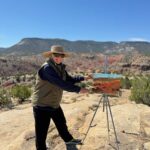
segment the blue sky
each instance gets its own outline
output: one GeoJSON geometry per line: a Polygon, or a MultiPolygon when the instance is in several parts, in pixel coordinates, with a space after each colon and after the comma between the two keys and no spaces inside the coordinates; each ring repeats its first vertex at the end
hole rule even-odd
{"type": "Polygon", "coordinates": [[[84,40],[107,41],[116,41],[139,40],[150,41],[150,4],[150,0],[0,0],[0,47],[8,47],[18,43],[21,39],[30,37],[47,38],[61,38],[73,41],[76,40],[84,40]]]}

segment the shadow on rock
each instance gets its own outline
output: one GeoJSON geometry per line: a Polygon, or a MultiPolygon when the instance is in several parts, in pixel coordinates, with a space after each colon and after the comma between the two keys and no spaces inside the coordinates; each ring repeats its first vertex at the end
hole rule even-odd
{"type": "Polygon", "coordinates": [[[75,146],[77,145],[66,145],[66,150],[77,150],[79,149],[75,146]]]}

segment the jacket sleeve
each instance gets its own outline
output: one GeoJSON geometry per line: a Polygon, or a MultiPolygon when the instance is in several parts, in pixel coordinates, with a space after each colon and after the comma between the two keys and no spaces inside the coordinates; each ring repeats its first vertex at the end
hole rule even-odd
{"type": "Polygon", "coordinates": [[[66,71],[66,76],[67,74],[66,79],[66,80],[73,83],[74,84],[80,82],[84,80],[84,77],[80,76],[73,76],[75,77],[70,76],[66,71]]]}
{"type": "Polygon", "coordinates": [[[55,85],[60,87],[60,88],[69,92],[75,92],[79,93],[81,88],[80,87],[75,85],[71,82],[70,81],[66,81],[62,80],[59,76],[55,71],[55,70],[47,65],[44,66],[44,67],[40,69],[39,73],[39,77],[40,75],[41,79],[46,80],[52,84],[56,84],[55,85]]]}

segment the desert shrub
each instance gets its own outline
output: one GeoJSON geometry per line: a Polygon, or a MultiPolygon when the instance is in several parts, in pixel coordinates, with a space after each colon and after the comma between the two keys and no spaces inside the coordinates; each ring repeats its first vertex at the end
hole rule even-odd
{"type": "Polygon", "coordinates": [[[131,95],[130,98],[131,100],[136,102],[137,103],[142,103],[150,106],[150,77],[135,77],[132,81],[131,95]]]}
{"type": "Polygon", "coordinates": [[[131,82],[127,76],[124,77],[126,78],[122,78],[121,81],[121,88],[126,89],[130,89],[132,84],[131,83],[131,82]]]}
{"type": "Polygon", "coordinates": [[[31,88],[27,86],[22,85],[18,85],[14,87],[13,87],[11,91],[12,96],[18,98],[18,103],[22,103],[23,102],[28,98],[31,96],[31,88]]]}
{"type": "Polygon", "coordinates": [[[93,82],[91,81],[85,81],[81,82],[75,84],[79,86],[82,88],[86,88],[90,86],[93,86],[93,82]]]}
{"type": "Polygon", "coordinates": [[[0,107],[2,107],[6,106],[11,103],[10,95],[9,97],[8,94],[6,90],[5,89],[1,89],[0,92],[0,107]]]}
{"type": "Polygon", "coordinates": [[[91,81],[87,81],[86,84],[86,86],[93,86],[93,82],[91,81]]]}
{"type": "Polygon", "coordinates": [[[16,80],[19,84],[21,82],[20,77],[18,74],[16,77],[16,80]]]}
{"type": "Polygon", "coordinates": [[[81,82],[76,84],[82,88],[85,88],[86,87],[86,83],[85,82],[81,82]]]}

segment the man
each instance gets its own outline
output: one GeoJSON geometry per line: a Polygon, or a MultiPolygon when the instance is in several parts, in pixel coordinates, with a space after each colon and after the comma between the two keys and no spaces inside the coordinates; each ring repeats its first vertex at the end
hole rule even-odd
{"type": "Polygon", "coordinates": [[[67,72],[65,69],[65,65],[62,63],[64,58],[68,57],[68,53],[65,52],[62,46],[56,45],[55,45],[51,47],[51,51],[50,51],[43,53],[44,56],[49,58],[47,62],[42,65],[37,74],[36,84],[34,90],[32,104],[33,102],[33,108],[35,123],[36,145],[36,149],[39,150],[46,150],[46,138],[51,118],[55,124],[59,134],[66,144],[81,144],[81,140],[79,139],[74,139],[72,135],[69,132],[66,124],[66,120],[62,109],[60,105],[61,99],[62,99],[63,89],[69,92],[84,93],[85,93],[89,90],[80,87],[74,84],[84,80],[84,77],[76,76],[78,77],[71,77],[67,72]]]}

